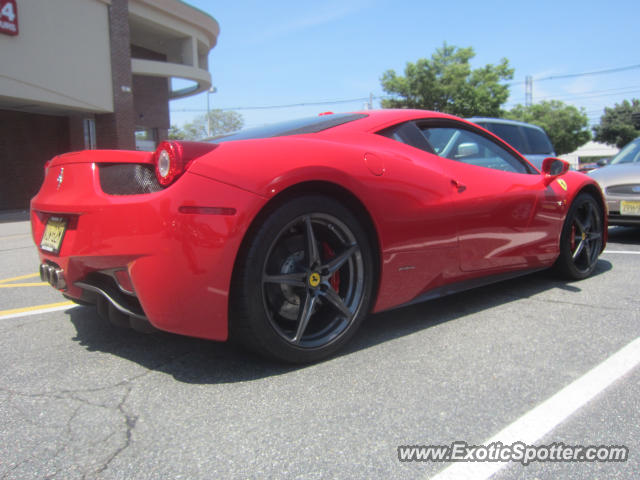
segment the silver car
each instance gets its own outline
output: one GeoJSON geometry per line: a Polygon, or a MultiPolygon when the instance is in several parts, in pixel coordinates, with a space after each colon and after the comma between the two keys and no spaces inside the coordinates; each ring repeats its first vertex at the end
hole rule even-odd
{"type": "Polygon", "coordinates": [[[589,172],[588,174],[598,182],[605,195],[608,211],[609,225],[640,225],[640,136],[623,148],[611,161],[608,165],[589,172]]]}

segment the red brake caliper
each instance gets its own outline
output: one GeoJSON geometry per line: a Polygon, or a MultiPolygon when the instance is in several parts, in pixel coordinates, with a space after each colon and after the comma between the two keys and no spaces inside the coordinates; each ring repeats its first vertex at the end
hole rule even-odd
{"type": "MultiPolygon", "coordinates": [[[[339,291],[340,281],[340,275],[339,271],[336,271],[329,280],[329,282],[334,290],[337,292],[339,291]]],[[[327,260],[335,257],[335,253],[327,243],[323,242],[322,246],[324,255],[327,260]]]]}

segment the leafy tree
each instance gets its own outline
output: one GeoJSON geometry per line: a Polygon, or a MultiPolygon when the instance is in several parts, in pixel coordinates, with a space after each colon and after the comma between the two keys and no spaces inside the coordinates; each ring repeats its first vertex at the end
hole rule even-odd
{"type": "Polygon", "coordinates": [[[631,102],[624,100],[621,104],[617,104],[612,108],[606,107],[600,120],[600,124],[594,127],[595,140],[616,146],[621,148],[640,135],[640,130],[636,125],[631,116],[635,113],[640,113],[640,100],[632,98],[631,102]]]}
{"type": "Polygon", "coordinates": [[[174,125],[171,125],[168,132],[168,139],[173,140],[184,140],[185,136],[184,131],[183,131],[178,127],[174,125]]]}
{"type": "Polygon", "coordinates": [[[591,135],[588,129],[588,118],[583,108],[579,110],[573,106],[557,100],[541,102],[530,106],[517,105],[505,114],[506,118],[522,121],[540,126],[546,131],[553,145],[557,155],[573,152],[580,146],[590,140],[591,135]]]}
{"type": "Polygon", "coordinates": [[[509,85],[500,84],[500,80],[508,80],[513,78],[514,69],[510,68],[507,59],[503,58],[497,66],[489,64],[482,68],[472,70],[469,62],[476,55],[472,47],[460,48],[444,43],[442,47],[437,49],[430,59],[420,59],[415,63],[408,62],[403,76],[397,75],[394,70],[388,70],[380,77],[383,90],[395,97],[381,101],[383,108],[417,108],[440,111],[464,117],[477,116],[501,116],[501,106],[509,97],[509,85]]]}
{"type": "Polygon", "coordinates": [[[240,130],[244,124],[244,120],[241,114],[234,111],[225,111],[218,109],[214,109],[209,112],[209,127],[207,124],[207,115],[202,115],[195,118],[193,122],[185,124],[182,129],[172,126],[169,132],[169,138],[187,140],[202,140],[211,137],[240,130]]]}

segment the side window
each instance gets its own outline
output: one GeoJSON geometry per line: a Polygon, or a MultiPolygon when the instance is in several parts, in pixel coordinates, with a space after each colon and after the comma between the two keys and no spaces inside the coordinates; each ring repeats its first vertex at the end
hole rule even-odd
{"type": "Polygon", "coordinates": [[[456,137],[456,129],[452,128],[433,128],[431,129],[422,129],[423,134],[433,149],[434,153],[440,156],[445,156],[444,152],[448,152],[451,148],[452,142],[455,142],[456,137]]]}
{"type": "Polygon", "coordinates": [[[407,122],[402,124],[391,127],[377,133],[378,134],[394,140],[411,146],[430,153],[435,153],[431,145],[426,141],[424,136],[420,129],[412,122],[407,122]]]}
{"type": "Polygon", "coordinates": [[[420,129],[436,154],[442,157],[472,165],[504,171],[518,173],[530,173],[526,166],[516,157],[488,139],[474,132],[460,128],[426,126],[420,129]]]}
{"type": "Polygon", "coordinates": [[[553,148],[546,134],[541,131],[534,128],[522,128],[527,138],[530,148],[530,153],[532,154],[551,155],[553,152],[553,148]]]}
{"type": "Polygon", "coordinates": [[[488,122],[479,124],[505,141],[519,152],[523,154],[529,154],[528,149],[519,126],[515,125],[488,122]]]}

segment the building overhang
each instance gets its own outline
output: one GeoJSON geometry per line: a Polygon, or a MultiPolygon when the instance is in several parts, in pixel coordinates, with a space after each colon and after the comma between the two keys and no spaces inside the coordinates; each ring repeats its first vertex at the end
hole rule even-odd
{"type": "Polygon", "coordinates": [[[212,84],[208,64],[208,53],[216,45],[219,32],[219,26],[216,20],[207,14],[178,0],[129,0],[129,20],[131,44],[163,55],[166,60],[143,58],[132,58],[132,74],[186,80],[195,83],[187,87],[170,91],[170,98],[175,99],[193,95],[208,90],[212,84]]]}
{"type": "Polygon", "coordinates": [[[195,82],[195,85],[169,92],[170,99],[176,99],[196,94],[208,90],[211,85],[211,76],[209,72],[202,69],[180,64],[142,59],[132,59],[132,73],[135,75],[140,75],[157,77],[176,78],[195,82]]]}

